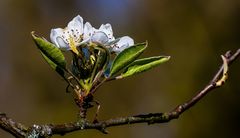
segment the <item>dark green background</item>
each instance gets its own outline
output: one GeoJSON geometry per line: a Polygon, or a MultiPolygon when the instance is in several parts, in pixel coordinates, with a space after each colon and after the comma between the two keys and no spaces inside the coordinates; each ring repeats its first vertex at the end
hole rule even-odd
{"type": "MultiPolygon", "coordinates": [[[[150,112],[160,112],[169,111],[179,104],[187,100],[207,84],[221,63],[220,55],[229,50],[235,50],[240,47],[240,0],[234,0],[118,0],[24,0],[0,0],[0,7],[0,111],[5,112],[11,117],[18,121],[28,125],[50,123],[61,123],[75,120],[77,109],[70,94],[65,93],[66,84],[44,61],[34,44],[29,33],[34,30],[39,34],[49,39],[50,29],[57,27],[65,27],[72,18],[79,14],[87,21],[91,22],[96,28],[103,23],[111,23],[116,37],[127,35],[131,36],[137,42],[148,40],[149,46],[142,57],[161,55],[168,55],[172,57],[169,62],[148,72],[126,79],[108,83],[101,87],[95,96],[101,103],[100,119],[104,119],[150,112]]],[[[240,88],[239,84],[240,78],[240,63],[239,58],[230,69],[229,80],[222,88],[215,90],[179,118],[168,123],[151,125],[141,124],[122,126],[108,129],[111,134],[105,135],[95,130],[80,131],[65,135],[69,138],[77,137],[96,138],[148,138],[189,138],[238,137],[240,129],[240,100],[240,88]]],[[[0,138],[11,138],[10,134],[0,130],[0,138]]],[[[90,119],[96,109],[92,109],[90,119]]]]}

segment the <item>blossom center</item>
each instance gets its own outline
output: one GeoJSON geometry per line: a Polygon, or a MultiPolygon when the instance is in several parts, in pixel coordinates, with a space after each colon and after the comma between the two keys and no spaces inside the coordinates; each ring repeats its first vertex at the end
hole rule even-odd
{"type": "Polygon", "coordinates": [[[74,53],[79,54],[79,53],[76,47],[79,46],[80,42],[83,41],[83,33],[82,35],[78,29],[64,29],[62,36],[62,37],[67,44],[68,44],[70,48],[74,53]]]}
{"type": "Polygon", "coordinates": [[[72,51],[78,55],[79,55],[79,53],[77,49],[77,45],[75,44],[77,44],[73,37],[69,36],[69,40],[68,38],[69,42],[69,46],[72,51]]]}

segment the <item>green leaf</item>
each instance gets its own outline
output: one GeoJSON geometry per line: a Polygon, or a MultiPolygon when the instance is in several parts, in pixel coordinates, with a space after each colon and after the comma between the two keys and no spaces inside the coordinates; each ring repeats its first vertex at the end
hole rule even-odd
{"type": "Polygon", "coordinates": [[[39,49],[43,57],[48,64],[59,74],[63,77],[65,78],[64,75],[64,71],[66,67],[66,63],[65,58],[60,50],[55,46],[51,43],[43,39],[38,37],[33,32],[31,33],[34,40],[34,41],[39,49]]]}
{"type": "Polygon", "coordinates": [[[112,76],[119,72],[121,70],[126,67],[140,56],[146,48],[147,46],[147,42],[142,43],[138,44],[137,44],[128,48],[124,49],[121,53],[119,53],[113,62],[113,63],[110,70],[110,76],[112,76]]]}
{"type": "Polygon", "coordinates": [[[169,60],[170,58],[170,56],[158,56],[154,57],[151,57],[137,60],[130,64],[122,74],[121,76],[122,78],[134,75],[151,69],[169,60]]]}
{"type": "Polygon", "coordinates": [[[32,33],[31,33],[35,43],[36,43],[37,46],[44,55],[52,62],[61,68],[65,69],[66,65],[66,61],[64,56],[60,50],[59,48],[58,48],[53,44],[41,38],[36,36],[33,31],[32,33]]]}

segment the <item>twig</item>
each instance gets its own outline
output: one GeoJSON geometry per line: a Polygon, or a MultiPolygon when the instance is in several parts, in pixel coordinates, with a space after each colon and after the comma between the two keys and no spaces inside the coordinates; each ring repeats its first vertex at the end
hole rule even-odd
{"type": "MultiPolygon", "coordinates": [[[[189,101],[182,104],[176,107],[176,108],[169,112],[165,113],[153,113],[138,115],[113,119],[111,119],[97,123],[93,124],[88,122],[85,122],[80,125],[77,123],[73,123],[65,124],[66,126],[62,125],[58,125],[52,126],[52,130],[53,134],[60,134],[59,132],[63,133],[67,133],[78,130],[85,129],[93,129],[104,130],[104,133],[107,127],[125,125],[129,124],[142,123],[152,124],[157,123],[164,123],[169,121],[173,119],[177,119],[182,113],[194,105],[212,90],[219,87],[223,85],[224,82],[226,78],[226,76],[227,68],[223,68],[221,69],[220,67],[221,72],[224,71],[224,73],[222,76],[220,80],[215,79],[215,81],[211,83],[204,88],[199,92],[191,99],[189,101]],[[67,125],[68,127],[69,125],[68,129],[65,129],[67,125]],[[224,78],[225,78],[225,79],[221,79],[224,78]]],[[[222,56],[223,60],[223,67],[236,60],[240,53],[240,48],[235,54],[227,58],[226,58],[222,56]]],[[[222,75],[218,71],[215,77],[218,78],[222,75]]]]}
{"type": "MultiPolygon", "coordinates": [[[[232,55],[231,56],[231,51],[227,51],[225,54],[225,56],[227,59],[227,60],[229,67],[240,55],[240,49],[239,49],[232,55]]],[[[222,65],[211,81],[210,83],[212,83],[216,81],[222,72],[223,70],[223,65],[222,65]]]]}
{"type": "Polygon", "coordinates": [[[16,137],[25,137],[26,135],[27,129],[28,128],[23,125],[14,121],[10,118],[5,115],[7,114],[1,113],[0,114],[0,128],[10,133],[11,134],[16,137]]]}
{"type": "Polygon", "coordinates": [[[0,127],[13,135],[17,137],[32,136],[34,131],[34,135],[40,137],[46,137],[58,134],[61,135],[75,131],[86,129],[95,129],[99,130],[104,133],[107,133],[106,128],[114,126],[129,125],[127,124],[145,123],[150,124],[167,122],[174,119],[177,119],[183,112],[192,107],[200,100],[206,95],[213,90],[223,85],[227,77],[228,66],[237,59],[240,55],[240,48],[232,56],[229,51],[223,57],[222,55],[223,60],[223,64],[217,72],[210,83],[206,86],[200,91],[192,98],[188,101],[178,106],[169,112],[163,113],[153,113],[137,115],[128,117],[124,117],[106,120],[107,121],[102,121],[95,123],[93,123],[84,119],[77,122],[68,123],[56,125],[51,124],[45,125],[35,125],[27,129],[21,124],[13,121],[4,114],[0,112],[0,127]]]}

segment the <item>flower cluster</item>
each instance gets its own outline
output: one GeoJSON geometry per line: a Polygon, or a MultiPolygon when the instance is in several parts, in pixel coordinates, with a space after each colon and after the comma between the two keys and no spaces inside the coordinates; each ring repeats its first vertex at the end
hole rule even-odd
{"type": "Polygon", "coordinates": [[[63,29],[61,28],[56,28],[51,30],[50,38],[53,43],[59,48],[65,50],[71,50],[76,53],[78,53],[76,47],[80,46],[87,43],[95,43],[103,45],[111,52],[119,53],[120,52],[126,48],[131,46],[135,44],[134,43],[133,39],[128,36],[124,36],[120,38],[116,39],[113,35],[112,27],[109,23],[105,24],[102,24],[99,29],[94,28],[89,22],[83,23],[83,18],[79,15],[72,19],[73,20],[68,23],[67,27],[63,29]]]}
{"type": "MultiPolygon", "coordinates": [[[[116,39],[113,35],[111,24],[103,24],[97,29],[93,27],[89,22],[83,23],[82,17],[78,15],[69,22],[66,28],[56,28],[51,30],[50,38],[52,43],[41,37],[39,37],[32,32],[32,36],[45,61],[68,83],[67,92],[69,89],[75,93],[74,98],[77,105],[82,109],[92,107],[88,104],[93,100],[93,95],[97,89],[106,81],[121,79],[149,70],[169,60],[170,56],[156,56],[139,59],[137,58],[144,52],[147,47],[147,42],[135,44],[134,43],[133,39],[128,36],[124,36],[116,39]],[[72,57],[70,63],[66,60],[64,55],[61,50],[71,51],[72,57]]],[[[84,111],[82,115],[84,116],[84,111]]]]}

